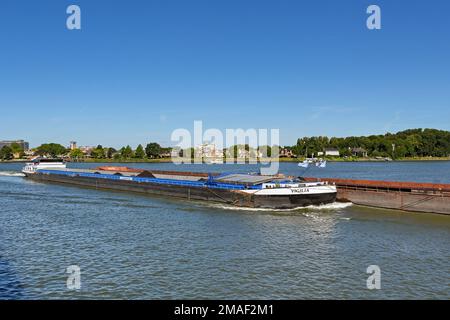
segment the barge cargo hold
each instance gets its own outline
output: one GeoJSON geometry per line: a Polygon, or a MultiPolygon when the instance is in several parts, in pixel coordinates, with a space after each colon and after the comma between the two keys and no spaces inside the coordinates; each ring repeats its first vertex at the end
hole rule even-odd
{"type": "Polygon", "coordinates": [[[203,200],[224,203],[237,206],[278,209],[289,209],[311,205],[320,205],[334,202],[336,198],[336,187],[325,182],[305,182],[279,175],[275,176],[267,176],[256,174],[212,174],[189,172],[143,170],[120,167],[100,167],[94,170],[58,168],[39,168],[39,164],[26,164],[22,172],[29,178],[38,181],[60,183],[103,189],[126,191],[182,198],[189,200],[203,200]]]}
{"type": "Polygon", "coordinates": [[[409,182],[399,182],[368,180],[339,179],[325,178],[319,179],[315,178],[304,178],[305,181],[312,182],[325,180],[336,185],[337,189],[337,201],[350,201],[355,204],[367,206],[407,211],[445,214],[450,215],[450,184],[421,183],[409,182]]]}

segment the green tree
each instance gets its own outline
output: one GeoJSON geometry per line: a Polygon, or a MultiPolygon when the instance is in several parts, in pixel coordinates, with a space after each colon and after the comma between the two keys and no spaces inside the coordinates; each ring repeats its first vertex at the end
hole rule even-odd
{"type": "Polygon", "coordinates": [[[396,158],[400,158],[405,157],[407,153],[407,149],[404,145],[400,145],[396,144],[394,155],[394,159],[396,158]]]}
{"type": "Polygon", "coordinates": [[[17,143],[12,143],[10,146],[11,149],[14,157],[17,155],[18,158],[22,158],[25,154],[24,155],[24,151],[21,145],[17,143]]]}
{"type": "Polygon", "coordinates": [[[23,150],[22,146],[17,143],[12,143],[10,146],[11,149],[14,154],[17,153],[23,153],[24,150],[23,150]]]}
{"type": "Polygon", "coordinates": [[[69,156],[73,159],[79,159],[84,157],[84,156],[83,152],[79,149],[74,149],[70,151],[69,156]]]}
{"type": "Polygon", "coordinates": [[[43,144],[37,148],[37,154],[43,156],[48,156],[55,157],[59,156],[64,155],[67,153],[67,149],[63,146],[59,144],[53,143],[49,143],[47,144],[43,144]]]}
{"type": "Polygon", "coordinates": [[[97,159],[101,159],[105,158],[105,151],[101,144],[96,147],[96,148],[91,151],[91,155],[92,157],[97,159]]]}
{"type": "Polygon", "coordinates": [[[233,158],[236,159],[238,158],[239,154],[239,147],[238,145],[234,145],[231,149],[231,153],[233,158]]]}
{"type": "Polygon", "coordinates": [[[114,158],[113,157],[117,151],[117,150],[111,147],[107,149],[106,155],[108,159],[114,158]]]}
{"type": "Polygon", "coordinates": [[[148,158],[154,158],[159,157],[159,156],[161,152],[161,146],[157,143],[153,142],[146,145],[145,152],[148,158]]]}
{"type": "Polygon", "coordinates": [[[0,159],[5,160],[9,160],[13,159],[13,150],[8,146],[3,146],[3,147],[0,151],[0,159]]]}
{"type": "Polygon", "coordinates": [[[139,159],[143,159],[145,157],[145,153],[142,145],[140,144],[139,144],[136,149],[135,152],[134,157],[139,159]]]}
{"type": "Polygon", "coordinates": [[[304,137],[297,140],[297,144],[293,148],[294,152],[299,155],[310,155],[318,151],[322,151],[324,147],[339,149],[342,157],[349,154],[348,150],[359,147],[367,150],[369,155],[373,157],[378,156],[392,156],[396,158],[420,156],[437,156],[441,157],[450,155],[450,132],[441,130],[431,129],[419,129],[410,129],[394,133],[387,133],[383,135],[374,135],[357,137],[353,136],[342,138],[333,137],[329,139],[326,137],[304,137]],[[392,144],[395,144],[395,154],[392,153],[392,144]]]}
{"type": "Polygon", "coordinates": [[[122,158],[127,159],[131,158],[133,156],[133,152],[130,146],[128,144],[127,146],[122,148],[121,150],[121,154],[122,158]]]}

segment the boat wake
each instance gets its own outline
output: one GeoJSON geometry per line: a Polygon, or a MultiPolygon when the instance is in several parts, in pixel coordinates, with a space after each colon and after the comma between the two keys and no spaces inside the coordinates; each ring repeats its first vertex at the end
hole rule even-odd
{"type": "Polygon", "coordinates": [[[21,172],[11,171],[10,171],[0,171],[0,176],[15,177],[23,177],[26,175],[22,173],[21,172]]]}
{"type": "Polygon", "coordinates": [[[349,207],[353,205],[353,203],[349,202],[335,202],[331,203],[317,206],[313,205],[302,208],[301,209],[309,209],[330,210],[336,210],[343,209],[349,207]]]}
{"type": "Polygon", "coordinates": [[[230,205],[222,204],[209,204],[206,206],[220,209],[238,211],[245,211],[266,212],[286,212],[305,211],[309,211],[313,210],[315,211],[319,210],[330,211],[343,209],[352,206],[352,203],[348,202],[342,203],[344,202],[335,202],[331,203],[322,205],[314,205],[303,207],[299,207],[287,209],[258,208],[240,207],[230,205]]]}

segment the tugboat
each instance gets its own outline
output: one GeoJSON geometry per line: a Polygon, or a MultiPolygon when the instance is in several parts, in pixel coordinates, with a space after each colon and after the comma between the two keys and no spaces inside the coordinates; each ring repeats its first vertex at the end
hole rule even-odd
{"type": "Polygon", "coordinates": [[[145,170],[122,167],[100,167],[92,169],[68,169],[62,159],[55,159],[51,161],[47,159],[41,159],[25,166],[22,171],[28,178],[39,181],[59,183],[103,189],[126,191],[155,195],[183,198],[189,200],[201,200],[219,202],[244,207],[282,209],[289,209],[311,205],[318,205],[330,203],[336,200],[336,186],[327,182],[306,182],[294,177],[287,177],[283,175],[270,175],[231,173],[220,174],[210,173],[145,170]]]}

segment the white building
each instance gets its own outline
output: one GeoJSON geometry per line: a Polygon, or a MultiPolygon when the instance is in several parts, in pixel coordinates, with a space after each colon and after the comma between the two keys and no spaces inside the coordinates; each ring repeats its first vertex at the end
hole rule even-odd
{"type": "Polygon", "coordinates": [[[209,143],[205,143],[195,148],[195,157],[197,158],[218,159],[223,159],[224,153],[223,155],[223,151],[221,148],[217,148],[215,144],[209,143]]]}
{"type": "Polygon", "coordinates": [[[339,157],[340,155],[339,150],[334,148],[326,148],[325,151],[325,155],[328,156],[335,156],[339,157]]]}
{"type": "Polygon", "coordinates": [[[80,146],[79,148],[82,152],[82,153],[86,155],[90,155],[93,149],[94,151],[95,147],[91,146],[80,146]]]}
{"type": "Polygon", "coordinates": [[[334,148],[325,148],[323,152],[317,152],[317,156],[332,156],[339,157],[340,155],[339,150],[334,148]]]}

